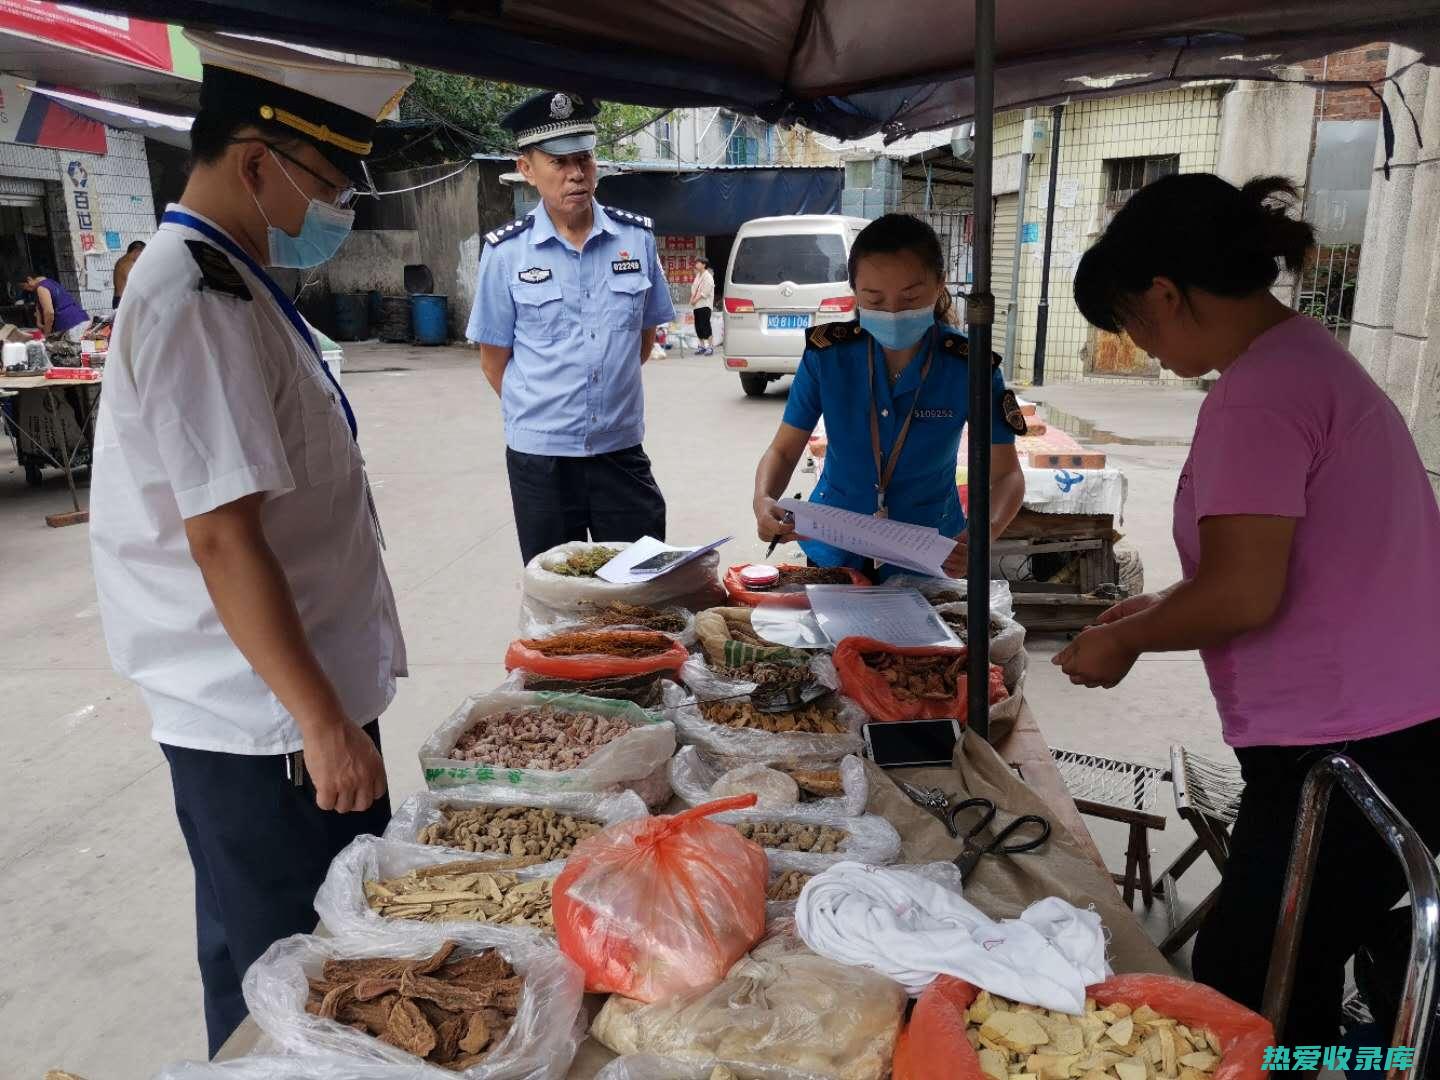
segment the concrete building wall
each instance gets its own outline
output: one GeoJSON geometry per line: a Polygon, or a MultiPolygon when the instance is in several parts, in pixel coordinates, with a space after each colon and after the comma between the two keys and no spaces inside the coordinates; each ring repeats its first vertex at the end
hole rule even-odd
{"type": "MultiPolygon", "coordinates": [[[[1377,146],[1349,347],[1396,403],[1408,421],[1435,489],[1440,493],[1440,161],[1433,148],[1440,144],[1440,68],[1417,64],[1399,76],[1399,85],[1420,123],[1420,141],[1393,86],[1384,91],[1394,119],[1395,147],[1389,180],[1383,175],[1383,143],[1377,146]]],[[[1394,73],[1417,59],[1416,53],[1396,47],[1390,50],[1389,72],[1394,73]]]]}
{"type": "Polygon", "coordinates": [[[137,134],[106,128],[107,151],[104,155],[86,154],[0,142],[0,177],[15,177],[41,181],[47,184],[48,213],[61,283],[75,294],[89,315],[110,315],[114,265],[132,240],[147,240],[157,228],[144,140],[137,134]],[[86,256],[68,225],[62,182],[66,163],[76,157],[83,161],[99,200],[103,230],[120,234],[120,248],[86,256]]]}
{"type": "MultiPolygon", "coordinates": [[[[472,165],[459,175],[395,197],[409,202],[408,215],[418,235],[418,261],[429,267],[434,279],[433,292],[447,296],[450,331],[453,337],[462,338],[473,300],[481,230],[479,211],[479,180],[483,166],[472,165]]],[[[386,174],[386,188],[394,189],[423,184],[435,178],[435,169],[386,174]]]]}
{"type": "MultiPolygon", "coordinates": [[[[1065,108],[1062,127],[1051,272],[1046,381],[1085,377],[1093,334],[1074,304],[1071,290],[1074,269],[1080,255],[1106,225],[1107,162],[1114,159],[1177,155],[1180,172],[1212,171],[1216,168],[1220,131],[1221,99],[1229,84],[1206,84],[1178,90],[1075,102],[1065,108]]],[[[1033,378],[1036,311],[1039,299],[1050,150],[1048,140],[1031,159],[1023,212],[1020,285],[1017,308],[1015,380],[1024,384],[1033,378]]],[[[1025,112],[1013,111],[996,116],[997,193],[1004,188],[998,181],[1002,159],[1018,159],[1025,112]]],[[[1004,341],[1005,326],[996,324],[996,340],[1004,341]]],[[[994,282],[991,289],[998,294],[1010,283],[994,282]]],[[[1039,109],[1034,114],[1049,120],[1049,109],[1039,109]]]]}

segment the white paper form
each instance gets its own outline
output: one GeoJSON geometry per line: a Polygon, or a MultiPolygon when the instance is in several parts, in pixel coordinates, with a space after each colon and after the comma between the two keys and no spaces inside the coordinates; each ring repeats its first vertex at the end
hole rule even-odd
{"type": "Polygon", "coordinates": [[[845,551],[932,576],[944,577],[943,564],[954,550],[955,540],[942,535],[936,529],[849,511],[817,503],[783,498],[778,504],[793,516],[795,533],[805,538],[818,540],[845,551]]]}
{"type": "Polygon", "coordinates": [[[687,563],[717,548],[732,538],[726,537],[695,548],[682,548],[672,547],[652,537],[645,536],[631,544],[598,570],[596,576],[605,581],[618,584],[633,584],[646,582],[687,563]]]}
{"type": "Polygon", "coordinates": [[[951,629],[918,590],[909,588],[811,585],[806,591],[813,612],[822,632],[835,644],[847,637],[867,637],[900,647],[917,647],[962,644],[951,629]]]}

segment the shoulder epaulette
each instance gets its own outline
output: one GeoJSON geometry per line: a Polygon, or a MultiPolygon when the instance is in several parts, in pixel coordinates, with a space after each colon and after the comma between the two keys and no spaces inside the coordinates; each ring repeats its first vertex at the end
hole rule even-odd
{"type": "Polygon", "coordinates": [[[241,274],[225,253],[211,244],[201,240],[189,239],[184,242],[201,270],[202,277],[199,286],[200,290],[208,289],[236,297],[245,301],[251,301],[253,297],[241,274]]]}
{"type": "Polygon", "coordinates": [[[609,207],[602,207],[608,215],[615,219],[653,231],[654,223],[652,218],[625,210],[609,207]]]}
{"type": "Polygon", "coordinates": [[[494,246],[514,237],[529,228],[533,223],[533,215],[528,215],[522,218],[517,219],[486,234],[485,238],[488,245],[494,246]]]}
{"type": "MultiPolygon", "coordinates": [[[[947,330],[941,334],[941,348],[946,352],[956,356],[968,358],[969,354],[969,348],[968,341],[964,334],[957,331],[947,330]]],[[[998,369],[1003,361],[999,353],[992,351],[991,356],[992,369],[998,369]]]]}
{"type": "Polygon", "coordinates": [[[807,345],[817,349],[826,349],[833,345],[858,339],[862,332],[858,320],[847,322],[831,322],[819,324],[811,328],[807,336],[807,345]]]}

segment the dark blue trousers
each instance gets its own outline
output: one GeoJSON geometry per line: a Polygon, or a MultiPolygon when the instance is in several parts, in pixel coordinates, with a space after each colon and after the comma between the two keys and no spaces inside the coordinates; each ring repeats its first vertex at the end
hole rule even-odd
{"type": "MultiPolygon", "coordinates": [[[[335,855],[359,834],[381,834],[391,818],[388,795],[363,812],[342,814],[318,810],[312,783],[297,788],[287,774],[285,755],[255,756],[204,751],[161,745],[171,771],[177,815],[195,873],[197,939],[209,1049],[212,1058],[247,1014],[240,984],[247,969],[275,940],[315,929],[317,920],[312,901],[335,855]]],[[[364,728],[379,746],[378,721],[364,728]]]]}

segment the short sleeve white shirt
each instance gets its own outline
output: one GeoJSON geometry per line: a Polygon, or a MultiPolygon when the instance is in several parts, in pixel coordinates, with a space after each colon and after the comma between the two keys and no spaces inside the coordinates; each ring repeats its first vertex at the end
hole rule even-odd
{"type": "Polygon", "coordinates": [[[264,534],[286,574],[308,640],[353,723],[366,724],[386,709],[407,663],[391,585],[384,568],[361,456],[333,386],[310,342],[302,338],[258,276],[226,254],[244,287],[230,292],[209,285],[190,243],[208,243],[203,234],[167,221],[153,238],[129,279],[111,342],[97,424],[90,525],[93,564],[107,643],[115,669],[138,684],[149,706],[156,741],[181,747],[255,755],[289,753],[303,745],[296,723],[226,634],[186,540],[183,520],[262,492],[264,534]]]}

